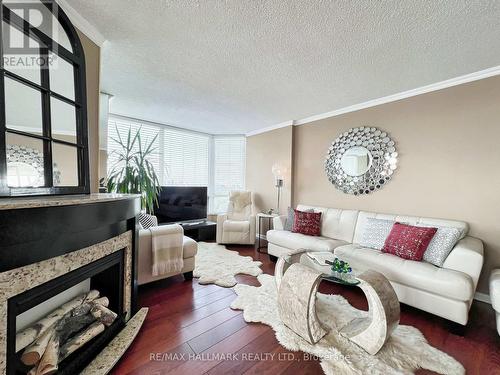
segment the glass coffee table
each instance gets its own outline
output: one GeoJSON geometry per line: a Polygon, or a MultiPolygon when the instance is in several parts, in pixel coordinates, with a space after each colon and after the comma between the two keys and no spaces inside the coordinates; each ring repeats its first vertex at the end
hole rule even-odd
{"type": "Polygon", "coordinates": [[[360,273],[353,271],[348,278],[342,278],[331,272],[330,266],[320,264],[307,255],[307,251],[296,252],[292,255],[279,258],[275,268],[275,276],[278,293],[278,309],[284,324],[307,340],[312,343],[316,342],[327,333],[323,328],[317,317],[315,309],[316,296],[319,285],[323,280],[342,285],[359,287],[364,293],[367,299],[369,307],[367,318],[354,319],[340,330],[341,334],[355,343],[372,355],[376,354],[383,346],[399,323],[400,315],[400,306],[396,293],[387,278],[377,271],[369,270],[360,273]]]}

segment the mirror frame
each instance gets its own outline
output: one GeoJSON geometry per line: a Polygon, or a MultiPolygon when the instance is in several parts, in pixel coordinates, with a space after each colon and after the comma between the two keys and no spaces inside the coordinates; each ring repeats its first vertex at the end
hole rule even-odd
{"type": "Polygon", "coordinates": [[[393,173],[397,169],[398,155],[394,142],[386,132],[374,127],[362,127],[352,128],[342,134],[333,141],[328,150],[325,161],[325,171],[328,179],[336,188],[347,194],[360,195],[369,194],[383,188],[392,178],[393,173]],[[370,152],[372,161],[371,165],[367,172],[359,176],[352,176],[347,174],[343,169],[341,163],[342,158],[347,151],[355,147],[364,147],[370,152]]]}
{"type": "MultiPolygon", "coordinates": [[[[39,0],[52,13],[68,36],[73,52],[66,49],[37,28],[32,26],[4,5],[0,5],[0,17],[3,21],[27,35],[43,45],[40,49],[40,56],[45,57],[51,52],[74,66],[74,79],[75,99],[72,100],[50,90],[50,75],[48,68],[40,69],[41,75],[41,84],[35,83],[3,68],[3,38],[0,38],[1,63],[0,72],[0,196],[23,196],[77,194],[90,194],[90,183],[87,114],[85,59],[84,51],[76,30],[66,15],[54,0],[39,0]],[[43,151],[45,186],[41,187],[9,187],[7,183],[7,152],[6,137],[7,133],[20,135],[42,140],[44,144],[43,151]],[[41,92],[42,96],[42,113],[43,131],[41,135],[6,128],[5,99],[5,76],[41,92]],[[77,149],[78,186],[54,186],[54,165],[52,155],[52,143],[57,143],[71,146],[77,149]],[[51,114],[50,101],[52,97],[74,106],[76,113],[76,143],[68,142],[52,137],[51,128],[51,114]]],[[[3,30],[0,26],[0,36],[3,30]]]]}

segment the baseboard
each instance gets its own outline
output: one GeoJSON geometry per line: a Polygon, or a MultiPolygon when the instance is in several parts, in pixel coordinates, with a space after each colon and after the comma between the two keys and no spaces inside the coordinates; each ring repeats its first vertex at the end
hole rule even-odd
{"type": "Polygon", "coordinates": [[[256,234],[256,238],[258,239],[259,238],[263,240],[267,240],[267,239],[266,235],[260,234],[256,234]]]}
{"type": "Polygon", "coordinates": [[[474,298],[475,300],[489,304],[491,304],[491,300],[489,295],[484,293],[478,292],[476,292],[474,298]]]}

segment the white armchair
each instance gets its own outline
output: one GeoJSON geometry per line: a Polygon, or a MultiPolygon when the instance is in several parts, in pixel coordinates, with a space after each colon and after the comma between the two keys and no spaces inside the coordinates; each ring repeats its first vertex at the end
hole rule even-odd
{"type": "Polygon", "coordinates": [[[254,213],[252,197],[252,193],[247,191],[235,191],[230,194],[228,209],[226,214],[221,214],[217,216],[217,230],[216,241],[220,244],[254,244],[256,236],[256,219],[254,213]]]}

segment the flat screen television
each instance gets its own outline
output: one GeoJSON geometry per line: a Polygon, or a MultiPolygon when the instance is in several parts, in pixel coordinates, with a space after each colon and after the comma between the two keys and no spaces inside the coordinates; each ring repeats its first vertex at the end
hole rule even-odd
{"type": "Polygon", "coordinates": [[[185,222],[183,221],[203,220],[207,218],[207,187],[181,187],[167,186],[161,188],[158,198],[158,204],[155,208],[154,212],[158,219],[158,223],[185,222]]]}

